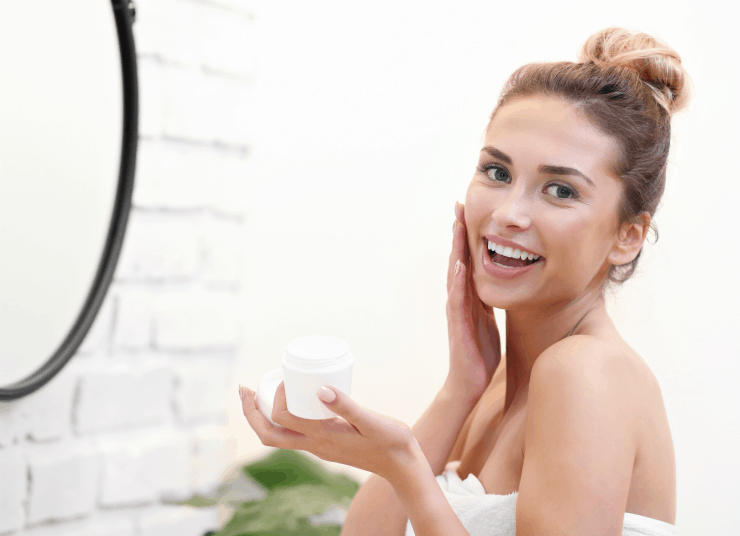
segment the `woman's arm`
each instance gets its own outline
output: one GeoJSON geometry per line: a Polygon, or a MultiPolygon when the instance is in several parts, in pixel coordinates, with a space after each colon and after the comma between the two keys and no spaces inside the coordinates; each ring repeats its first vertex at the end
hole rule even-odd
{"type": "Polygon", "coordinates": [[[416,444],[408,461],[395,475],[388,477],[408,516],[415,533],[421,536],[470,536],[437,483],[433,472],[420,448],[416,444]]]}
{"type": "MultiPolygon", "coordinates": [[[[401,489],[409,494],[415,485],[419,490],[424,489],[425,480],[433,492],[435,487],[443,501],[447,502],[433,476],[442,472],[452,448],[465,421],[477,402],[477,398],[467,399],[455,392],[446,384],[439,392],[431,404],[413,427],[412,432],[418,443],[420,451],[426,459],[429,469],[422,472],[427,479],[409,479],[408,484],[413,483],[412,487],[402,485],[401,489]],[[427,477],[431,474],[431,480],[427,477]]],[[[341,534],[362,536],[377,535],[404,535],[406,523],[410,515],[389,481],[377,475],[373,474],[364,482],[352,501],[341,534]]]]}
{"type": "Polygon", "coordinates": [[[641,411],[631,391],[634,387],[633,370],[625,358],[605,343],[584,335],[576,335],[556,343],[540,355],[532,368],[529,389],[523,465],[516,509],[516,531],[518,536],[554,535],[585,536],[592,535],[621,536],[636,450],[636,423],[641,411]]]}

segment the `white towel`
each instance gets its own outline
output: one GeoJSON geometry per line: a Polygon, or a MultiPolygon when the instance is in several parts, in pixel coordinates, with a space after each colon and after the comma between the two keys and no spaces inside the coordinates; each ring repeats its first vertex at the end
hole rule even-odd
{"type": "MultiPolygon", "coordinates": [[[[437,481],[455,512],[468,532],[472,536],[515,536],[516,532],[515,526],[517,491],[507,495],[486,494],[484,487],[472,473],[462,482],[457,473],[457,462],[451,462],[445,469],[444,473],[436,477],[437,481]]],[[[625,513],[622,536],[677,536],[676,526],[659,520],[631,513],[625,513]]],[[[415,536],[411,523],[407,521],[405,536],[415,536]]]]}

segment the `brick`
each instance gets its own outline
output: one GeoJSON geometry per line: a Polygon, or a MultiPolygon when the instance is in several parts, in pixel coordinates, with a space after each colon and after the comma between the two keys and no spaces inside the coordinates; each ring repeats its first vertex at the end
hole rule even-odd
{"type": "Polygon", "coordinates": [[[212,357],[210,358],[200,358],[178,364],[176,372],[176,385],[175,406],[179,419],[186,423],[210,418],[216,419],[225,417],[225,399],[233,370],[230,362],[221,357],[212,357]]]}
{"type": "Polygon", "coordinates": [[[167,3],[160,0],[146,0],[136,2],[136,19],[133,29],[137,55],[142,56],[155,56],[161,54],[162,48],[161,38],[162,32],[162,28],[166,19],[166,11],[167,3]]]}
{"type": "Polygon", "coordinates": [[[191,469],[190,473],[191,481],[191,488],[194,493],[206,494],[213,493],[219,486],[229,466],[230,460],[235,459],[236,447],[233,438],[226,438],[226,432],[220,427],[212,426],[198,429],[192,435],[191,469]]]}
{"type": "Polygon", "coordinates": [[[244,259],[244,230],[240,224],[232,221],[209,218],[201,223],[198,227],[200,247],[200,276],[202,283],[209,285],[238,287],[241,282],[244,259]]]}
{"type": "Polygon", "coordinates": [[[245,16],[253,18],[256,6],[255,5],[255,0],[211,0],[213,4],[219,5],[230,10],[236,11],[245,16]]]}
{"type": "Polygon", "coordinates": [[[134,210],[129,219],[126,242],[120,258],[117,274],[120,279],[136,281],[189,279],[194,276],[198,262],[198,240],[196,223],[190,216],[175,216],[163,214],[149,214],[134,210]]]}
{"type": "Polygon", "coordinates": [[[150,289],[143,287],[118,285],[115,290],[117,304],[115,323],[113,329],[112,345],[114,349],[143,350],[151,347],[154,316],[154,298],[150,289]]]}
{"type": "Polygon", "coordinates": [[[201,44],[199,48],[200,64],[209,70],[239,77],[253,77],[255,66],[255,32],[252,21],[252,17],[231,9],[226,9],[215,4],[200,4],[197,19],[197,29],[201,44]]]}
{"type": "Polygon", "coordinates": [[[209,143],[213,141],[216,135],[216,131],[225,118],[211,116],[215,101],[221,97],[212,76],[207,75],[198,69],[171,66],[164,71],[166,84],[167,97],[164,119],[164,134],[172,137],[209,143]]]}
{"type": "Polygon", "coordinates": [[[0,447],[8,447],[18,442],[19,438],[22,437],[27,426],[22,417],[22,409],[23,399],[9,401],[11,402],[0,401],[0,447]]]}
{"type": "Polygon", "coordinates": [[[243,16],[253,19],[256,7],[256,3],[255,0],[210,0],[210,3],[214,5],[220,6],[226,10],[233,11],[243,16]]]}
{"type": "Polygon", "coordinates": [[[198,56],[197,49],[201,39],[197,24],[198,4],[179,0],[147,0],[136,4],[137,18],[133,27],[137,50],[137,54],[147,57],[154,57],[162,61],[183,65],[193,65],[198,63],[198,56]]]}
{"type": "Polygon", "coordinates": [[[209,74],[199,69],[170,66],[164,71],[167,96],[164,119],[164,134],[172,137],[206,143],[220,142],[228,145],[245,147],[252,144],[251,132],[254,119],[254,113],[252,93],[253,89],[249,83],[209,74]]]}
{"type": "Polygon", "coordinates": [[[218,512],[216,508],[199,508],[183,506],[162,506],[138,516],[139,536],[203,536],[207,531],[218,530],[218,512]]]}
{"type": "Polygon", "coordinates": [[[198,48],[201,44],[202,38],[198,30],[197,17],[199,12],[197,3],[179,0],[157,0],[159,12],[156,23],[156,30],[159,34],[158,47],[158,55],[167,61],[175,64],[187,66],[197,66],[199,57],[198,48]]]}
{"type": "Polygon", "coordinates": [[[26,463],[18,449],[2,449],[0,453],[0,533],[18,530],[24,525],[25,517],[23,502],[26,498],[27,480],[26,463]]]}
{"type": "Polygon", "coordinates": [[[77,363],[69,362],[58,374],[42,387],[22,399],[22,420],[24,424],[24,435],[33,441],[48,441],[68,437],[71,433],[73,400],[79,375],[77,363]]]}
{"type": "Polygon", "coordinates": [[[101,442],[100,447],[103,458],[101,473],[101,482],[100,505],[104,507],[118,507],[150,503],[164,497],[175,497],[183,499],[189,494],[188,469],[189,449],[186,435],[170,430],[162,431],[132,434],[128,433],[122,438],[112,438],[101,442]]]}
{"type": "Polygon", "coordinates": [[[173,374],[168,366],[159,364],[132,366],[125,364],[116,365],[89,371],[81,374],[77,404],[73,411],[76,430],[81,433],[104,431],[124,427],[166,422],[172,413],[170,403],[173,384],[173,374]]]}
{"type": "Polygon", "coordinates": [[[214,138],[217,142],[240,147],[249,147],[254,145],[253,126],[255,122],[253,87],[244,81],[228,79],[217,79],[209,81],[216,86],[213,91],[218,94],[218,99],[212,102],[209,118],[218,124],[214,138]]]}
{"type": "Polygon", "coordinates": [[[94,509],[98,468],[98,456],[89,445],[73,443],[60,446],[44,445],[44,448],[34,449],[28,455],[28,462],[30,473],[30,492],[28,500],[28,522],[32,524],[50,520],[68,519],[92,513],[94,509]]]}
{"type": "Polygon", "coordinates": [[[23,536],[132,536],[136,535],[134,522],[123,514],[115,513],[98,515],[93,519],[89,519],[82,521],[70,521],[60,524],[55,524],[51,526],[44,526],[36,528],[23,532],[23,536]]]}
{"type": "Polygon", "coordinates": [[[163,292],[157,295],[155,304],[156,312],[155,347],[159,349],[187,351],[218,348],[225,349],[236,348],[240,342],[240,304],[238,299],[232,295],[221,292],[210,292],[197,288],[184,292],[163,292]]]}
{"type": "Polygon", "coordinates": [[[21,442],[26,439],[37,441],[45,441],[57,439],[67,436],[71,430],[72,401],[74,394],[76,378],[75,365],[69,362],[52,380],[34,392],[22,398],[7,402],[0,402],[0,446],[6,447],[21,442]]]}
{"type": "Polygon", "coordinates": [[[204,198],[210,173],[201,156],[204,152],[204,149],[170,141],[159,141],[143,140],[140,144],[137,168],[137,186],[134,192],[134,206],[145,208],[191,209],[205,206],[204,198]]]}
{"type": "Polygon", "coordinates": [[[137,178],[137,186],[134,192],[134,206],[145,209],[162,208],[177,210],[188,210],[210,208],[227,214],[240,215],[246,210],[248,182],[253,175],[251,159],[238,151],[220,148],[191,146],[170,140],[164,141],[143,140],[140,144],[137,178]]]}

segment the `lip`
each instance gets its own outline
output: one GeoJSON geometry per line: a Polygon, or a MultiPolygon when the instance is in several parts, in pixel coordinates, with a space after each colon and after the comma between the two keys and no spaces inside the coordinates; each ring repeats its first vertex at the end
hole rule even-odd
{"type": "Polygon", "coordinates": [[[487,241],[491,241],[499,245],[506,247],[511,247],[513,251],[513,249],[517,249],[542,257],[542,255],[538,253],[528,249],[514,242],[509,241],[492,234],[488,235],[483,236],[486,240],[485,245],[487,249],[487,241]]]}
{"type": "Polygon", "coordinates": [[[503,268],[496,265],[491,259],[486,245],[482,250],[482,262],[485,272],[498,279],[510,279],[527,273],[533,270],[538,266],[545,262],[544,256],[539,258],[541,259],[532,264],[518,268],[503,268]]]}

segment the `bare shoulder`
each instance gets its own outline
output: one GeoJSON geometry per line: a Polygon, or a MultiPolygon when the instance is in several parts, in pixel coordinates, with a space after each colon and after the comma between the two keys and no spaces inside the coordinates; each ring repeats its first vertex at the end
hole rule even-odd
{"type": "MultiPolygon", "coordinates": [[[[531,372],[528,398],[530,409],[527,413],[533,418],[544,416],[551,418],[550,412],[539,407],[541,403],[551,407],[554,402],[566,413],[559,413],[558,420],[578,415],[579,419],[594,420],[605,412],[610,414],[621,413],[621,417],[612,422],[614,426],[632,423],[631,411],[638,408],[629,402],[637,392],[633,387],[637,376],[641,374],[640,367],[620,348],[602,339],[587,335],[576,335],[562,340],[549,347],[536,360],[531,372]]],[[[601,426],[605,425],[606,421],[602,421],[601,426]]]]}
{"type": "Polygon", "coordinates": [[[659,391],[657,379],[643,359],[625,343],[620,344],[590,335],[575,335],[559,341],[548,348],[537,358],[531,372],[530,389],[556,389],[562,391],[565,387],[572,395],[580,392],[583,396],[614,393],[621,400],[620,407],[627,409],[628,398],[640,403],[645,403],[642,393],[659,391]]]}

